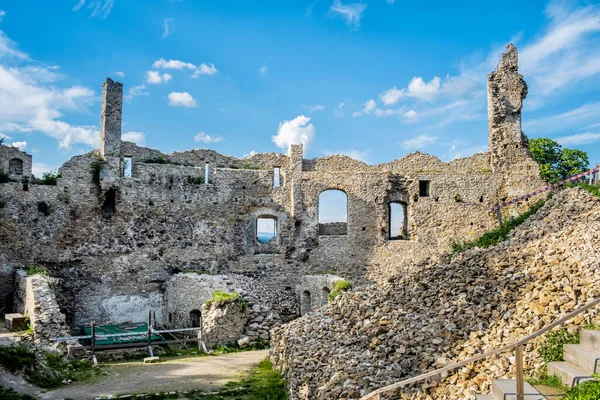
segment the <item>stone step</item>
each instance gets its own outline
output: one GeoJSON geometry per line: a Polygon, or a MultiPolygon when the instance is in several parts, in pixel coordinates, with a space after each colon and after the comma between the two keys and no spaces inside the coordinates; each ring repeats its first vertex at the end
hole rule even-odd
{"type": "Polygon", "coordinates": [[[489,394],[477,394],[476,397],[477,400],[495,400],[495,399],[491,393],[489,394]]]}
{"type": "Polygon", "coordinates": [[[548,364],[548,375],[551,376],[555,375],[559,377],[564,384],[569,387],[573,387],[581,381],[588,380],[593,378],[580,369],[567,362],[563,361],[561,362],[552,362],[548,364]]]}
{"type": "Polygon", "coordinates": [[[584,346],[588,347],[595,351],[600,351],[600,331],[594,330],[581,330],[580,335],[580,344],[584,346]]]}
{"type": "Polygon", "coordinates": [[[594,365],[597,358],[600,364],[600,352],[595,351],[588,347],[580,344],[565,344],[563,347],[563,355],[564,361],[571,363],[574,366],[581,370],[588,375],[592,375],[594,372],[594,365]]]}
{"type": "MultiPolygon", "coordinates": [[[[516,380],[512,379],[497,379],[493,381],[491,394],[492,396],[492,400],[517,400],[516,387],[516,380]]],[[[524,385],[525,397],[524,395],[525,400],[545,400],[544,396],[543,396],[528,383],[526,381],[524,385]]]]}

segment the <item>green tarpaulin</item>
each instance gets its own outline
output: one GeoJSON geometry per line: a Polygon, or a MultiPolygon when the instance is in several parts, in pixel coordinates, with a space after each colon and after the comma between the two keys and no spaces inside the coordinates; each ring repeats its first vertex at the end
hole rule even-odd
{"type": "MultiPolygon", "coordinates": [[[[105,345],[125,343],[147,342],[148,323],[143,322],[136,323],[126,323],[110,325],[104,325],[96,326],[95,331],[96,336],[95,345],[105,345]],[[136,333],[136,335],[126,336],[119,336],[115,337],[107,336],[109,334],[121,334],[124,333],[136,333]]],[[[162,336],[154,334],[151,336],[152,342],[165,340],[162,336]]],[[[87,326],[82,329],[84,335],[91,335],[91,326],[87,326]]]]}

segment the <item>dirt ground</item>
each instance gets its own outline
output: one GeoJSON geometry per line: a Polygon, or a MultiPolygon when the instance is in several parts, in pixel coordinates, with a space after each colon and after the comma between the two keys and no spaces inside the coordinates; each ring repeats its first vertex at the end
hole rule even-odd
{"type": "Polygon", "coordinates": [[[213,390],[221,388],[226,382],[239,380],[248,376],[252,369],[258,366],[259,362],[268,356],[268,350],[261,350],[214,356],[179,358],[152,364],[145,364],[141,362],[131,362],[111,364],[109,374],[91,382],[77,383],[38,395],[43,399],[59,399],[68,398],[76,400],[93,399],[97,396],[103,396],[121,394],[150,393],[164,391],[189,390],[193,389],[204,390],[213,390]]]}

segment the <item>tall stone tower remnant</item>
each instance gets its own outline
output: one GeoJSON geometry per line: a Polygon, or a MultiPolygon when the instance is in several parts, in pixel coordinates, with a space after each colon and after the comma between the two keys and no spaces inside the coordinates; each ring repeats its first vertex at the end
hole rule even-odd
{"type": "Polygon", "coordinates": [[[123,84],[108,78],[103,84],[101,113],[100,134],[100,153],[104,158],[113,157],[120,157],[121,143],[122,110],[123,98],[123,84]]]}
{"type": "Polygon", "coordinates": [[[509,44],[495,71],[488,75],[488,113],[489,135],[489,150],[492,155],[492,164],[495,169],[508,166],[517,157],[528,150],[528,143],[527,138],[521,129],[521,118],[523,102],[528,92],[528,87],[522,76],[518,71],[518,53],[515,45],[509,44]]]}

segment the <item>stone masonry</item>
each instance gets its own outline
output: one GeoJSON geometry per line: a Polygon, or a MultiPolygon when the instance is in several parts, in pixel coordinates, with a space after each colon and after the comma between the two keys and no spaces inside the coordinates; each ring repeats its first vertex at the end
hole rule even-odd
{"type": "MultiPolygon", "coordinates": [[[[543,185],[519,124],[526,87],[518,72],[516,47],[509,46],[496,71],[489,76],[490,151],[446,162],[418,151],[387,163],[370,165],[343,155],[304,159],[302,145],[292,145],[288,155],[265,152],[240,159],[203,148],[169,154],[121,141],[122,85],[109,79],[103,84],[100,150],[73,157],[62,165],[57,186],[29,185],[27,192],[19,181],[0,184],[0,250],[10,264],[39,264],[60,281],[55,289],[56,299],[72,330],[94,321],[144,320],[148,309],[155,310],[158,322],[169,325],[169,312],[184,319],[172,319],[170,324],[186,323],[190,312],[202,305],[193,302],[182,275],[243,277],[251,280],[250,286],[268,287],[273,300],[259,306],[266,317],[272,310],[283,322],[300,314],[301,295],[306,291],[311,295],[310,309],[323,304],[323,287],[311,290],[305,277],[327,273],[353,281],[357,285],[380,280],[446,252],[452,242],[470,240],[497,226],[496,216],[490,211],[494,204],[543,185]],[[319,227],[319,195],[331,189],[343,191],[347,197],[347,222],[319,227]],[[390,225],[391,202],[403,205],[406,235],[398,240],[391,240],[390,225]],[[277,236],[266,244],[257,240],[257,218],[275,219],[277,236]],[[278,298],[285,299],[295,296],[291,311],[273,310],[278,298]],[[125,157],[131,164],[132,176],[124,176],[125,157]],[[275,167],[280,171],[281,185],[273,184],[275,167]],[[39,212],[42,201],[49,212],[39,212]]],[[[0,165],[6,165],[13,155],[0,145],[0,165]]],[[[527,207],[527,201],[504,210],[508,213],[519,213],[527,207]]],[[[259,303],[261,290],[247,289],[259,303]]],[[[205,296],[209,296],[219,286],[212,281],[205,296]]]]}

